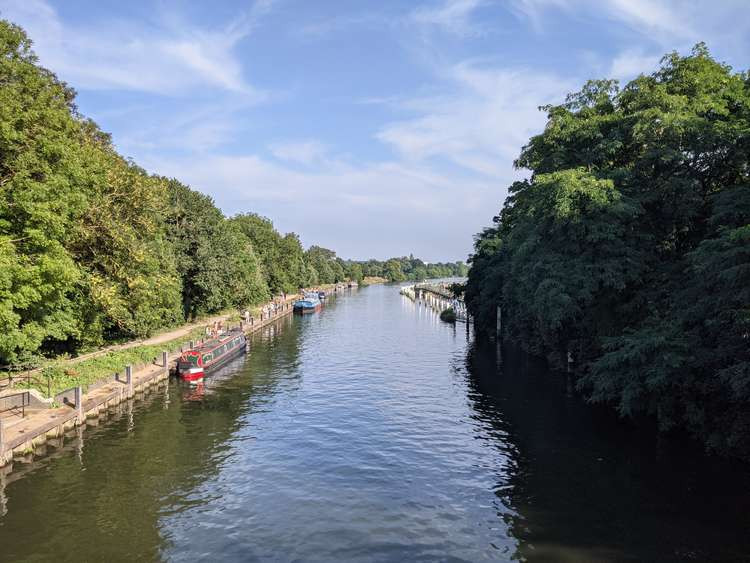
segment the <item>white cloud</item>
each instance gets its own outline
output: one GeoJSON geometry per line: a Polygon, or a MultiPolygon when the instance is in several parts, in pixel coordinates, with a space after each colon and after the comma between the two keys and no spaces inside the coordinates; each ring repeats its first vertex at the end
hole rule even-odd
{"type": "Polygon", "coordinates": [[[378,135],[380,140],[391,145],[406,159],[416,161],[434,158],[444,159],[474,172],[507,180],[511,178],[512,162],[530,136],[542,130],[546,117],[538,108],[542,104],[562,101],[566,93],[577,86],[575,82],[552,75],[522,69],[484,68],[472,63],[463,63],[452,67],[445,73],[453,92],[437,98],[415,99],[402,102],[403,108],[419,113],[417,117],[391,123],[382,128],[378,135]]]}
{"type": "Polygon", "coordinates": [[[116,89],[135,90],[161,94],[180,95],[192,88],[211,88],[238,93],[250,99],[260,100],[263,96],[245,80],[241,64],[233,51],[236,44],[250,33],[256,21],[268,8],[268,1],[255,4],[249,14],[223,29],[213,30],[184,26],[177,30],[165,25],[151,30],[135,23],[121,22],[102,28],[78,27],[63,23],[52,6],[43,0],[3,0],[0,4],[1,15],[23,26],[34,40],[35,48],[42,64],[52,69],[65,80],[82,89],[116,89]]]}
{"type": "Polygon", "coordinates": [[[146,158],[143,163],[147,169],[169,176],[176,176],[193,187],[210,194],[227,215],[250,210],[271,216],[279,230],[301,232],[304,244],[319,244],[336,249],[341,256],[355,258],[384,257],[384,252],[390,255],[414,253],[427,260],[465,259],[471,237],[499,210],[503,193],[495,181],[441,174],[428,167],[413,163],[388,162],[352,164],[341,160],[331,160],[321,167],[299,171],[252,154],[237,156],[207,155],[203,158],[146,158]],[[440,228],[448,223],[451,228],[440,228]]]}
{"type": "Polygon", "coordinates": [[[748,9],[747,0],[694,0],[690,1],[680,0],[512,0],[509,5],[511,10],[528,19],[537,30],[541,31],[544,18],[554,12],[563,11],[579,19],[602,18],[623,24],[632,31],[657,44],[659,49],[681,49],[699,41],[707,41],[709,46],[725,45],[735,49],[746,47],[750,28],[750,18],[744,17],[748,9]]]}
{"type": "Polygon", "coordinates": [[[621,53],[615,57],[611,64],[608,75],[619,80],[623,83],[627,80],[629,80],[640,74],[648,74],[654,71],[658,68],[660,60],[660,55],[648,55],[638,50],[629,50],[621,53]]]}
{"type": "Polygon", "coordinates": [[[175,175],[196,188],[210,193],[226,213],[254,210],[273,217],[279,229],[300,231],[305,241],[335,248],[342,256],[362,258],[377,256],[413,252],[428,260],[465,259],[472,236],[487,224],[500,208],[509,183],[523,174],[513,170],[512,162],[530,135],[541,132],[546,118],[537,106],[561,100],[574,83],[560,77],[518,69],[488,68],[469,62],[452,66],[441,76],[446,82],[446,94],[437,97],[388,99],[388,105],[414,114],[412,118],[390,123],[380,130],[376,138],[395,148],[399,158],[377,162],[336,157],[328,144],[314,138],[274,143],[269,148],[274,160],[254,154],[234,156],[207,154],[200,158],[155,158],[145,161],[146,168],[163,174],[175,175]],[[450,223],[449,230],[437,226],[450,223]]]}
{"type": "Polygon", "coordinates": [[[479,33],[480,28],[471,22],[472,14],[479,8],[487,4],[486,0],[443,0],[440,4],[429,7],[421,7],[412,12],[412,19],[419,24],[429,26],[434,26],[446,32],[462,36],[479,33]]]}
{"type": "Polygon", "coordinates": [[[271,144],[269,148],[273,155],[278,159],[308,165],[321,162],[326,157],[327,149],[326,145],[316,140],[305,140],[271,144]]]}

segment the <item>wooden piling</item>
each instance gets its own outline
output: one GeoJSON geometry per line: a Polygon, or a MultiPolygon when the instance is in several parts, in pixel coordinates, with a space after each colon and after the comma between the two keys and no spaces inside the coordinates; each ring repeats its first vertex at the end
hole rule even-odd
{"type": "Polygon", "coordinates": [[[5,458],[5,447],[4,442],[5,438],[4,434],[5,432],[4,427],[4,423],[2,419],[0,419],[0,467],[4,466],[5,458]]]}
{"type": "Polygon", "coordinates": [[[132,365],[125,365],[125,376],[127,388],[127,397],[129,398],[133,396],[133,386],[132,369],[132,365]]]}
{"type": "Polygon", "coordinates": [[[82,424],[85,420],[83,408],[83,392],[81,386],[76,386],[74,393],[74,399],[76,411],[77,415],[76,416],[78,424],[82,424]]]}

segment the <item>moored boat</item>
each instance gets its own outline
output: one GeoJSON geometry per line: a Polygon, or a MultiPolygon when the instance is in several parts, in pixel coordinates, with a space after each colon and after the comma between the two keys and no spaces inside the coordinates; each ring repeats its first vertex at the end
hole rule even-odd
{"type": "Polygon", "coordinates": [[[177,367],[178,373],[182,379],[192,381],[200,379],[208,372],[219,367],[232,358],[244,353],[246,349],[246,339],[243,330],[234,330],[205,342],[198,346],[184,352],[178,361],[177,367]]]}
{"type": "Polygon", "coordinates": [[[293,311],[298,314],[309,314],[317,312],[321,310],[322,304],[316,292],[306,292],[303,299],[295,301],[293,307],[293,311]]]}

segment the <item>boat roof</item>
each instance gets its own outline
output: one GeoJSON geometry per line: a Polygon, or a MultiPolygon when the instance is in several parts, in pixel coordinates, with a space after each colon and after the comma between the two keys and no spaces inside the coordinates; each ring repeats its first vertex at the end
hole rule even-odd
{"type": "Polygon", "coordinates": [[[208,340],[199,346],[190,349],[186,352],[197,352],[202,354],[209,352],[228,341],[233,339],[242,334],[242,332],[238,329],[233,329],[224,334],[219,337],[208,340]]]}

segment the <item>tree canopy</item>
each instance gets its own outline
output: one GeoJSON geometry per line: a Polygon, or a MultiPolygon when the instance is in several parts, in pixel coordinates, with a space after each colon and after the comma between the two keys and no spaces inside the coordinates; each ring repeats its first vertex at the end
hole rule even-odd
{"type": "Polygon", "coordinates": [[[38,62],[26,33],[16,25],[0,19],[0,332],[0,365],[28,363],[40,357],[75,352],[108,342],[147,336],[155,331],[206,314],[261,303],[282,292],[292,293],[304,287],[363,278],[365,265],[340,259],[333,251],[315,245],[305,251],[296,233],[279,233],[268,218],[248,212],[227,219],[211,198],[174,179],[151,175],[116,152],[108,135],[77,111],[74,91],[38,62]]]}
{"type": "Polygon", "coordinates": [[[575,361],[578,387],[592,401],[610,403],[624,415],[646,414],[655,417],[662,429],[685,428],[704,441],[711,450],[750,456],[750,77],[714,60],[702,43],[687,56],[668,54],[655,74],[639,76],[621,89],[614,80],[591,81],[560,105],[543,107],[548,116],[547,127],[524,147],[515,165],[531,170],[530,179],[511,185],[508,198],[493,225],[477,235],[466,292],[467,303],[481,328],[494,331],[497,306],[501,306],[506,335],[531,352],[546,356],[553,367],[565,365],[569,351],[575,361]]]}

